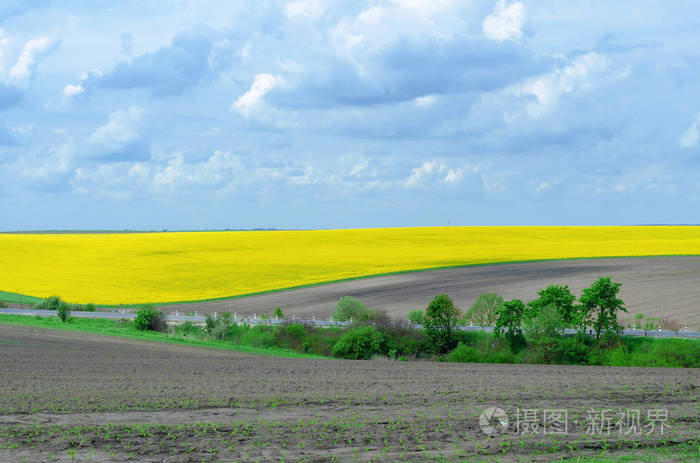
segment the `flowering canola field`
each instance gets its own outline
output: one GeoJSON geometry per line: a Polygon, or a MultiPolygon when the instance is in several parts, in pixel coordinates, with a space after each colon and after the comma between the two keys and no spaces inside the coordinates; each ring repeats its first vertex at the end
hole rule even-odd
{"type": "Polygon", "coordinates": [[[188,301],[227,297],[376,274],[451,266],[517,261],[585,257],[675,255],[700,254],[700,227],[676,226],[654,226],[650,227],[440,227],[296,231],[252,231],[101,234],[0,234],[0,255],[3,265],[0,275],[0,291],[43,297],[57,295],[73,303],[129,304],[147,302],[188,301]]]}

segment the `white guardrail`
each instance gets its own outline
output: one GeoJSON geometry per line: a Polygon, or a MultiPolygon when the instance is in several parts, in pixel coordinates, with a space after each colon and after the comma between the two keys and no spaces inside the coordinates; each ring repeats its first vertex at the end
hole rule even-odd
{"type": "MultiPolygon", "coordinates": [[[[288,323],[299,323],[316,326],[346,326],[352,323],[348,321],[321,320],[314,317],[307,319],[292,317],[287,319],[277,318],[262,318],[254,314],[250,316],[240,316],[236,313],[231,317],[231,322],[253,325],[278,325],[288,323]]],[[[622,335],[629,336],[700,338],[700,332],[688,331],[687,327],[677,332],[659,329],[654,330],[625,329],[622,335]]],[[[70,316],[78,318],[111,319],[116,320],[123,319],[134,320],[137,314],[125,309],[115,309],[111,312],[102,312],[72,311],[70,316]]],[[[168,323],[178,324],[188,322],[196,324],[205,324],[206,316],[195,311],[193,315],[176,312],[165,315],[168,323]]],[[[0,314],[7,314],[33,316],[56,316],[56,311],[12,308],[0,308],[0,314]]],[[[475,331],[492,332],[494,328],[490,326],[461,326],[457,328],[463,331],[475,331]]],[[[578,332],[573,329],[565,329],[564,334],[574,334],[578,332]]],[[[423,325],[417,324],[410,324],[415,328],[421,329],[423,325]]],[[[218,315],[216,312],[212,314],[216,319],[218,315]]]]}

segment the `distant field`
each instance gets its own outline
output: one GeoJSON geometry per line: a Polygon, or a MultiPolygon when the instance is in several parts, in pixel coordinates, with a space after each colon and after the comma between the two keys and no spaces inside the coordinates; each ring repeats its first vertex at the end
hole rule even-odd
{"type": "Polygon", "coordinates": [[[5,267],[0,283],[0,291],[43,297],[56,294],[71,302],[107,304],[201,300],[228,297],[379,274],[443,267],[532,260],[615,256],[700,255],[700,226],[651,226],[647,227],[447,227],[300,231],[261,231],[89,234],[0,234],[0,255],[5,267]]]}

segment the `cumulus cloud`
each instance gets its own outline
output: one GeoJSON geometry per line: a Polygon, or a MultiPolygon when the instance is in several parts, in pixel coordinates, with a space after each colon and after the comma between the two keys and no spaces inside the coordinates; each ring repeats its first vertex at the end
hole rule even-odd
{"type": "Polygon", "coordinates": [[[237,59],[242,59],[236,44],[231,40],[205,28],[178,33],[169,44],[155,51],[138,56],[131,60],[119,62],[111,71],[105,72],[95,70],[82,74],[80,83],[64,87],[64,94],[67,89],[75,95],[78,87],[84,89],[77,94],[89,93],[99,89],[147,89],[153,96],[160,97],[179,95],[186,90],[219,73],[226,69],[237,59]]]}
{"type": "Polygon", "coordinates": [[[59,41],[46,37],[43,37],[35,39],[29,40],[25,45],[22,52],[14,66],[10,70],[10,79],[16,81],[24,81],[29,79],[32,75],[40,59],[52,53],[58,47],[59,41]]]}
{"type": "Polygon", "coordinates": [[[69,98],[75,97],[83,93],[84,89],[81,84],[76,85],[70,84],[69,84],[64,87],[63,91],[63,95],[69,98]]]}
{"type": "Polygon", "coordinates": [[[146,159],[150,158],[150,142],[142,125],[146,113],[140,106],[133,106],[125,110],[112,112],[109,116],[106,124],[97,128],[88,138],[86,142],[89,157],[101,158],[113,161],[124,160],[146,159]]]}
{"type": "Polygon", "coordinates": [[[271,74],[263,73],[255,75],[254,81],[250,88],[234,102],[232,109],[245,116],[249,116],[260,104],[262,99],[268,92],[282,83],[282,77],[271,74]]]}
{"type": "Polygon", "coordinates": [[[698,141],[700,138],[699,127],[700,129],[700,115],[698,115],[695,121],[691,125],[683,134],[680,139],[680,146],[684,148],[692,148],[698,145],[698,141]]]}
{"type": "MultiPolygon", "coordinates": [[[[597,81],[604,76],[606,72],[610,70],[610,61],[605,57],[596,53],[589,53],[576,58],[568,65],[562,68],[558,67],[547,73],[535,78],[529,79],[522,84],[516,86],[513,91],[517,96],[534,97],[534,101],[527,103],[526,110],[529,116],[533,118],[539,118],[553,110],[564,95],[594,87],[597,81]]],[[[609,74],[613,77],[620,77],[615,74],[609,74]]]]}
{"type": "Polygon", "coordinates": [[[506,0],[498,0],[492,13],[485,18],[482,23],[482,30],[489,39],[501,41],[517,39],[521,39],[523,35],[522,28],[525,18],[525,10],[524,5],[518,1],[506,5],[506,0]]]}
{"type": "Polygon", "coordinates": [[[456,184],[462,181],[465,171],[475,172],[479,170],[471,166],[455,167],[450,167],[444,160],[433,160],[425,161],[419,166],[412,169],[409,177],[403,181],[403,186],[407,188],[414,188],[422,186],[438,185],[441,184],[445,185],[456,184]]]}

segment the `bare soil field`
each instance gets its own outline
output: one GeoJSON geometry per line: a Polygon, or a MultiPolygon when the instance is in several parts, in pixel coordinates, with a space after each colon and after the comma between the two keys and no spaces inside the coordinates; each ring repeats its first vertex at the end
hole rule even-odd
{"type": "Polygon", "coordinates": [[[678,445],[697,450],[700,433],[700,370],[529,365],[485,365],[414,362],[289,359],[252,356],[233,352],[22,327],[0,325],[0,460],[5,461],[453,461],[488,459],[541,461],[602,453],[613,456],[662,452],[663,459],[679,459],[678,445]],[[605,410],[641,410],[643,433],[589,433],[590,417],[605,410]],[[501,407],[512,421],[503,433],[493,438],[485,435],[478,418],[487,406],[501,407]],[[567,412],[567,434],[546,434],[544,410],[561,409],[567,412]],[[518,408],[540,411],[530,422],[539,432],[532,435],[514,427],[518,408]],[[648,429],[647,410],[666,410],[665,431],[648,429]]]}
{"type": "Polygon", "coordinates": [[[498,293],[506,299],[518,298],[527,301],[535,298],[537,290],[552,284],[568,284],[576,296],[600,276],[611,276],[613,280],[622,283],[621,297],[626,303],[631,318],[638,313],[651,317],[674,319],[691,330],[700,330],[700,256],[674,257],[587,259],[504,264],[434,270],[375,277],[255,296],[199,303],[161,306],[161,310],[185,312],[195,310],[205,313],[229,311],[244,314],[272,313],[275,307],[281,307],[287,317],[312,318],[329,319],[339,298],[348,295],[354,296],[371,308],[386,310],[392,318],[405,318],[410,310],[425,308],[435,295],[445,293],[451,296],[460,309],[467,310],[480,294],[490,292],[498,293]]]}

